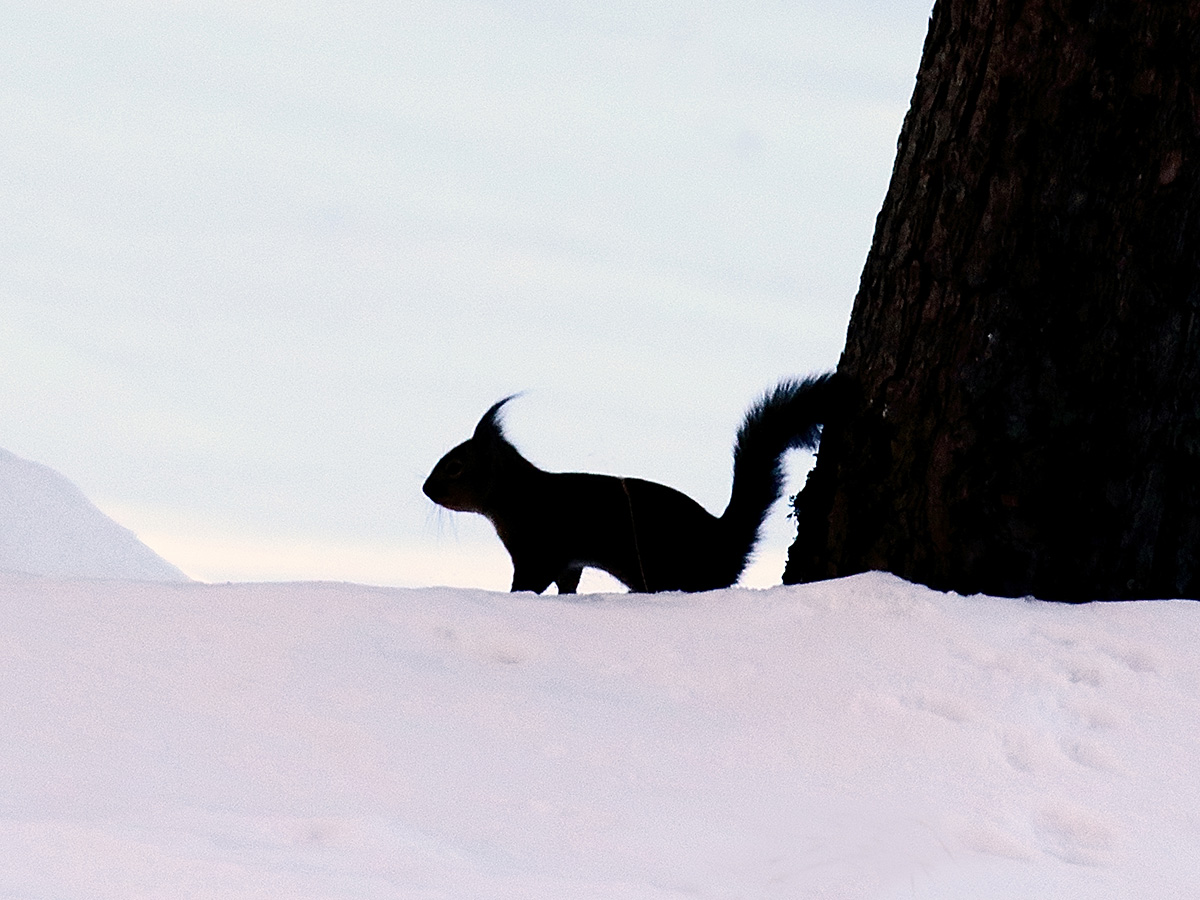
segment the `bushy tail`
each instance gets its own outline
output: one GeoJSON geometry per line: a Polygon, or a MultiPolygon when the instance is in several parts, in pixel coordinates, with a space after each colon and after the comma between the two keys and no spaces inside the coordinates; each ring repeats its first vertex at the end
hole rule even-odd
{"type": "Polygon", "coordinates": [[[759,537],[759,531],[770,507],[780,496],[783,486],[782,456],[790,448],[816,449],[820,434],[820,429],[833,411],[835,390],[834,373],[802,379],[790,379],[782,382],[762,397],[750,408],[738,432],[734,450],[734,471],[731,498],[721,520],[733,547],[742,554],[743,567],[759,537]]]}

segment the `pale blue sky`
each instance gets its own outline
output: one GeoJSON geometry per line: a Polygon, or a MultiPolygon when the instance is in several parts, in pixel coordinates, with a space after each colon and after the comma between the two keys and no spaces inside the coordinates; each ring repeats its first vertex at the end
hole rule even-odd
{"type": "MultiPolygon", "coordinates": [[[[932,2],[535,2],[424,3],[44,2],[0,4],[0,304],[0,447],[54,467],[176,565],[204,580],[328,577],[383,583],[507,585],[508,559],[482,518],[437,513],[418,491],[425,473],[497,397],[524,389],[507,416],[513,441],[541,466],[635,475],[675,485],[718,513],[727,501],[732,437],[745,405],[780,376],[833,367],[890,170],[932,2]]],[[[779,513],[771,527],[767,581],[776,580],[789,532],[779,513]]]]}

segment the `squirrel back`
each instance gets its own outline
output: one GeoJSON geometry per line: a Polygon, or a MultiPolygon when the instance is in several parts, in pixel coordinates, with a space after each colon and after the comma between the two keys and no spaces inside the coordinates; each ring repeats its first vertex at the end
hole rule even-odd
{"type": "Polygon", "coordinates": [[[422,488],[433,501],[449,509],[480,513],[491,520],[514,563],[512,590],[542,591],[555,581],[561,594],[575,592],[583,567],[602,568],[635,591],[697,591],[732,586],[744,569],[770,506],[781,496],[783,482],[782,457],[789,448],[814,448],[833,404],[831,374],[782,382],[752,405],[739,429],[734,449],[734,476],[730,502],[719,519],[680,491],[654,482],[596,474],[546,472],[525,459],[504,435],[499,414],[511,396],[498,401],[482,416],[471,438],[449,451],[436,465],[422,488]]]}

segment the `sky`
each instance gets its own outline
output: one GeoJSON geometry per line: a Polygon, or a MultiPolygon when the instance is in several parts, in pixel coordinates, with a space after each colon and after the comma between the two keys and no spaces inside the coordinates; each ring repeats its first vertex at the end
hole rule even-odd
{"type": "MultiPolygon", "coordinates": [[[[0,447],[61,471],[98,506],[174,564],[199,580],[344,579],[391,585],[508,586],[509,560],[485,519],[437,510],[419,491],[426,473],[497,398],[521,390],[506,419],[512,441],[542,468],[640,476],[678,487],[718,514],[728,499],[733,434],[748,403],[779,378],[835,366],[920,58],[931,2],[575,2],[420,3],[48,2],[0,4],[0,389],[0,447]]],[[[784,509],[774,514],[756,579],[777,583],[790,533],[784,509]]],[[[799,489],[806,460],[797,459],[789,492],[799,489]]]]}

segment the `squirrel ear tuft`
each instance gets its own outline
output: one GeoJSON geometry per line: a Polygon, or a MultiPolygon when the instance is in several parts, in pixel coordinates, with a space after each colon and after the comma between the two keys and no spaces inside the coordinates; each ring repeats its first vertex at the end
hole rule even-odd
{"type": "Polygon", "coordinates": [[[492,437],[503,437],[500,413],[503,406],[511,400],[519,396],[519,393],[510,395],[494,403],[480,419],[472,436],[477,439],[492,437]]]}

